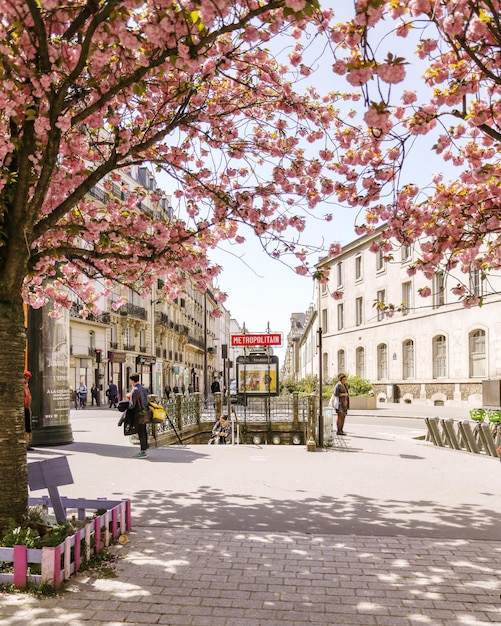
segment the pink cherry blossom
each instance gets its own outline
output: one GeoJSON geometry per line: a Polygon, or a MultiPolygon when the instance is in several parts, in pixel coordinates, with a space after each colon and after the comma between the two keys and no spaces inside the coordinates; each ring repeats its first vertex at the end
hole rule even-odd
{"type": "MultiPolygon", "coordinates": [[[[366,215],[356,227],[357,234],[371,233],[382,222],[386,225],[382,248],[393,239],[400,243],[420,242],[419,256],[409,269],[409,273],[422,272],[431,280],[437,267],[443,266],[447,271],[459,266],[467,273],[473,262],[484,271],[500,268],[499,205],[501,196],[499,152],[494,147],[500,143],[501,90],[497,78],[500,59],[501,36],[491,26],[499,20],[499,3],[436,0],[357,0],[351,20],[338,26],[333,40],[336,44],[333,68],[337,84],[345,77],[347,90],[351,85],[359,88],[359,101],[350,93],[353,107],[337,127],[335,138],[338,146],[337,159],[332,168],[338,178],[334,186],[339,202],[361,209],[366,215]],[[422,157],[421,143],[437,163],[437,173],[430,175],[429,183],[419,180],[419,161],[414,161],[416,153],[422,157]],[[417,42],[415,51],[408,41],[411,34],[417,42]],[[442,172],[444,162],[448,165],[446,177],[442,172]],[[398,39],[404,35],[406,46],[398,39]],[[392,88],[397,82],[402,89],[392,88]]],[[[483,301],[461,289],[454,293],[469,307],[483,301]]]]}
{"type": "MultiPolygon", "coordinates": [[[[76,297],[83,301],[82,316],[96,314],[117,281],[145,295],[161,276],[166,297],[175,298],[189,286],[204,292],[222,269],[209,261],[211,251],[224,241],[243,242],[243,226],[261,238],[271,257],[297,264],[299,275],[309,274],[310,247],[305,239],[306,215],[324,219],[322,208],[335,194],[332,166],[337,148],[330,139],[338,123],[338,102],[344,95],[316,88],[313,74],[318,65],[310,44],[322,39],[328,50],[336,38],[333,12],[302,0],[288,0],[284,3],[205,0],[195,3],[166,0],[123,0],[13,3],[1,0],[0,49],[4,66],[10,69],[0,82],[1,175],[0,270],[1,334],[14,381],[21,381],[25,347],[22,302],[38,308],[50,298],[55,316],[76,297]],[[138,183],[138,168],[155,173],[151,186],[138,183]]],[[[12,394],[0,409],[0,440],[18,447],[19,433],[12,420],[21,414],[21,386],[14,382],[12,394]]],[[[26,509],[8,484],[0,506],[0,522],[12,516],[20,521],[26,509]]],[[[18,493],[28,492],[25,478],[15,484],[18,493]]],[[[359,32],[346,33],[346,41],[361,41],[359,32]]],[[[13,475],[26,477],[25,465],[15,469],[13,475]]],[[[227,295],[216,292],[216,301],[221,304],[227,295]]],[[[117,310],[125,303],[115,298],[113,308],[117,310]]]]}
{"type": "Polygon", "coordinates": [[[404,65],[400,64],[392,64],[384,63],[379,65],[377,69],[377,74],[384,82],[393,84],[401,82],[404,80],[406,74],[404,65]]]}

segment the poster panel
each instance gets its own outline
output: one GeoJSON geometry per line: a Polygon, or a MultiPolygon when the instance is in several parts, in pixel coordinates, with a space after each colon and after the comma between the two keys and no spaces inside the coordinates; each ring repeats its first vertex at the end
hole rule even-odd
{"type": "Polygon", "coordinates": [[[274,356],[259,355],[255,356],[237,357],[237,393],[251,395],[278,395],[279,389],[279,380],[278,357],[274,356]]]}
{"type": "Polygon", "coordinates": [[[68,335],[69,323],[68,310],[61,310],[58,317],[51,317],[48,305],[43,307],[43,313],[41,317],[41,350],[43,358],[42,376],[43,384],[43,402],[42,423],[38,422],[38,426],[59,426],[67,423],[69,414],[69,368],[68,335]]]}

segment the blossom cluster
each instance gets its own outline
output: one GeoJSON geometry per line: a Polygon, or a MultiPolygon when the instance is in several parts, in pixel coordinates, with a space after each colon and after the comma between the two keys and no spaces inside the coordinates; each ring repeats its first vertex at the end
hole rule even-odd
{"type": "Polygon", "coordinates": [[[40,3],[1,2],[0,45],[0,134],[0,245],[4,271],[9,271],[9,288],[19,293],[23,284],[24,299],[37,307],[50,295],[60,306],[69,306],[67,288],[78,295],[93,313],[98,299],[90,287],[97,276],[103,285],[112,280],[147,290],[157,274],[165,277],[166,290],[173,298],[188,276],[203,291],[220,270],[208,261],[209,251],[225,239],[243,242],[242,225],[250,226],[274,255],[291,254],[299,264],[299,273],[309,273],[308,256],[297,241],[305,225],[305,216],[335,192],[329,166],[334,154],[325,151],[327,132],[337,123],[336,94],[320,97],[314,88],[296,89],[294,81],[309,76],[311,69],[302,59],[300,39],[315,36],[328,37],[333,12],[319,8],[317,0],[287,0],[283,2],[139,0],[61,3],[50,0],[40,3]],[[173,213],[161,215],[141,210],[145,189],[124,191],[119,172],[144,163],[163,171],[177,204],[173,213]],[[297,48],[288,67],[270,52],[270,40],[288,33],[297,48]],[[46,291],[43,279],[51,278],[66,289],[46,291]],[[88,195],[97,188],[104,191],[98,203],[88,195]],[[13,234],[8,229],[9,224],[21,225],[13,234]]]}
{"type": "MultiPolygon", "coordinates": [[[[393,238],[399,244],[414,245],[419,258],[410,271],[422,270],[430,279],[437,270],[459,267],[464,273],[480,268],[484,275],[491,269],[499,269],[501,254],[501,163],[499,155],[501,135],[501,30],[499,26],[500,2],[496,0],[356,0],[354,17],[331,32],[334,54],[333,72],[346,80],[347,86],[358,86],[364,105],[357,104],[357,121],[350,118],[337,132],[338,160],[333,168],[338,178],[336,185],[338,199],[347,205],[364,208],[365,218],[358,228],[358,233],[368,232],[386,222],[384,246],[393,238]],[[437,173],[429,180],[422,180],[418,164],[425,150],[419,146],[426,142],[429,159],[434,159],[437,173]]],[[[469,306],[476,301],[465,288],[455,290],[469,306]]]]}

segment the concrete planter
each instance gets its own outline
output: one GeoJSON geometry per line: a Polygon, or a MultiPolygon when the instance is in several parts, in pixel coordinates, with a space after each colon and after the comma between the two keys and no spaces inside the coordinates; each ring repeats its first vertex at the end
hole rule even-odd
{"type": "Polygon", "coordinates": [[[377,406],[377,398],[374,396],[350,396],[350,410],[375,410],[377,406]]]}

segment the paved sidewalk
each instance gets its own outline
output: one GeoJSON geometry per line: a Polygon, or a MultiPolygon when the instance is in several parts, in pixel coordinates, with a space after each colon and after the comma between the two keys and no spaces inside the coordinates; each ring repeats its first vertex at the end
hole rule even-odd
{"type": "Polygon", "coordinates": [[[67,496],[131,497],[133,528],[126,546],[112,548],[119,556],[115,578],[99,579],[82,572],[63,585],[61,596],[42,599],[23,594],[0,595],[0,621],[7,626],[149,624],[231,626],[335,624],[383,626],[476,626],[501,623],[501,499],[499,493],[501,467],[498,459],[435,447],[412,437],[425,432],[421,424],[406,429],[391,421],[352,416],[347,424],[348,436],[336,438],[334,449],[309,453],[301,446],[179,446],[151,450],[148,460],[131,459],[134,449],[115,426],[119,414],[106,409],[72,415],[75,444],[36,450],[30,460],[67,454],[76,484],[60,489],[67,496]]]}
{"type": "Polygon", "coordinates": [[[81,574],[67,584],[63,597],[39,600],[31,597],[9,596],[1,599],[2,624],[16,625],[41,624],[97,625],[140,624],[251,626],[276,624],[300,626],[306,624],[402,626],[422,624],[435,625],[479,625],[501,623],[499,585],[501,555],[499,543],[445,540],[265,533],[204,532],[186,529],[140,529],[122,551],[126,558],[118,563],[116,579],[93,579],[81,574]]]}

